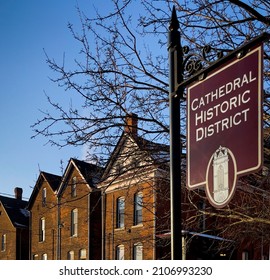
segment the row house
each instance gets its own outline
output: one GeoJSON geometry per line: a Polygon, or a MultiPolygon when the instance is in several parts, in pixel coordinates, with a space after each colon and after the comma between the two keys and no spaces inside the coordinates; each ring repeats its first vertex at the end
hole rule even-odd
{"type": "MultiPolygon", "coordinates": [[[[169,170],[169,146],[150,142],[138,135],[138,117],[132,113],[125,118],[124,130],[109,159],[106,166],[102,168],[90,163],[71,158],[62,176],[41,171],[28,203],[22,200],[22,190],[15,187],[15,198],[0,197],[0,230],[1,244],[0,259],[67,260],[103,259],[108,260],[143,260],[170,259],[170,193],[169,170]]],[[[182,231],[183,249],[183,258],[194,259],[269,259],[269,236],[268,219],[270,174],[269,169],[252,176],[244,177],[239,181],[235,195],[227,208],[215,209],[208,203],[204,190],[189,191],[182,187],[182,197],[182,231]]],[[[185,178],[184,170],[185,160],[183,155],[182,166],[183,187],[185,178]]],[[[268,147],[265,143],[265,155],[270,154],[268,147]]],[[[265,157],[265,165],[269,164],[265,157]]]]}
{"type": "Polygon", "coordinates": [[[131,115],[126,118],[125,129],[117,144],[105,169],[99,186],[102,190],[103,206],[104,204],[102,240],[104,240],[103,247],[103,258],[110,260],[122,260],[126,259],[131,260],[139,260],[143,259],[148,260],[160,259],[165,257],[169,248],[168,244],[159,244],[158,235],[169,230],[170,226],[169,211],[169,191],[168,168],[169,150],[167,146],[150,142],[138,136],[137,131],[137,115],[131,115]]]}
{"type": "Polygon", "coordinates": [[[15,192],[15,198],[8,197],[4,196],[0,196],[0,236],[1,240],[0,249],[0,260],[25,260],[29,258],[29,211],[25,210],[28,202],[23,200],[22,197],[23,190],[17,186],[14,190],[15,192]]]}
{"type": "Polygon", "coordinates": [[[57,198],[56,193],[59,187],[61,181],[61,177],[56,175],[45,172],[41,172],[38,178],[29,200],[28,209],[30,213],[30,248],[31,254],[30,258],[35,259],[56,259],[57,253],[58,228],[57,215],[57,198]]]}
{"type": "Polygon", "coordinates": [[[104,170],[90,163],[71,158],[62,177],[44,172],[41,172],[29,201],[28,209],[31,214],[30,221],[31,259],[153,259],[162,258],[169,244],[159,243],[158,234],[169,231],[169,197],[168,176],[164,176],[164,172],[168,174],[168,147],[147,141],[137,135],[137,115],[131,115],[126,118],[125,129],[112,154],[104,170]]]}
{"type": "Polygon", "coordinates": [[[28,209],[31,214],[30,232],[31,248],[31,259],[55,260],[68,259],[101,259],[101,241],[100,237],[101,227],[101,206],[100,191],[95,188],[101,169],[96,166],[86,162],[71,158],[63,176],[59,176],[51,174],[45,172],[41,172],[29,201],[28,209]]]}
{"type": "Polygon", "coordinates": [[[59,239],[57,259],[101,259],[101,193],[96,186],[101,174],[102,169],[92,164],[74,159],[71,159],[66,169],[57,193],[58,201],[58,233],[59,239]]]}

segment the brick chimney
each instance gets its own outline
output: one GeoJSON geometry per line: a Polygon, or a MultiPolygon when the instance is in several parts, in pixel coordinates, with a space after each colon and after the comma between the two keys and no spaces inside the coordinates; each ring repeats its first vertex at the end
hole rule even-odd
{"type": "Polygon", "coordinates": [[[15,197],[16,199],[21,200],[22,200],[22,197],[23,189],[19,187],[15,187],[14,189],[15,197]]]}
{"type": "Polygon", "coordinates": [[[124,131],[129,134],[132,134],[133,136],[137,136],[137,132],[138,126],[137,127],[138,121],[138,115],[133,113],[129,114],[128,113],[125,119],[125,126],[124,131]]]}

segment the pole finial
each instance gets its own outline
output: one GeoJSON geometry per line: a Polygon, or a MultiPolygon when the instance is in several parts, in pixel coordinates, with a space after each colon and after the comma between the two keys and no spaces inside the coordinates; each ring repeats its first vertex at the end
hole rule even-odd
{"type": "Polygon", "coordinates": [[[179,20],[178,22],[176,11],[175,6],[173,6],[171,19],[169,27],[170,32],[171,31],[180,29],[179,28],[179,20]]]}

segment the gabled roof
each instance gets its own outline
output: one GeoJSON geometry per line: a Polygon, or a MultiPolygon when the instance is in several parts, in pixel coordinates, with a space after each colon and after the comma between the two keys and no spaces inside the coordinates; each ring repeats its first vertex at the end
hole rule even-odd
{"type": "MultiPolygon", "coordinates": [[[[162,144],[153,142],[140,137],[133,133],[128,133],[124,131],[121,136],[117,144],[108,161],[103,174],[102,179],[105,179],[109,174],[112,167],[117,160],[121,153],[121,151],[125,144],[127,140],[131,140],[135,145],[133,148],[137,147],[140,151],[144,153],[145,157],[144,158],[148,157],[151,159],[151,163],[154,164],[161,166],[162,165],[168,165],[170,158],[170,153],[169,146],[167,145],[162,144]]],[[[128,156],[130,155],[131,157],[132,153],[132,151],[128,156]]]]}
{"type": "Polygon", "coordinates": [[[100,180],[101,175],[104,169],[94,164],[83,161],[73,158],[71,158],[64,173],[62,181],[58,191],[59,195],[64,189],[66,185],[66,181],[69,180],[69,177],[73,169],[73,168],[77,169],[81,176],[85,181],[87,184],[89,188],[94,188],[96,187],[96,183],[100,180]]]}
{"type": "Polygon", "coordinates": [[[144,151],[151,157],[155,164],[168,164],[170,160],[170,149],[168,145],[157,143],[147,140],[141,137],[136,137],[135,140],[138,145],[142,151],[144,151]]]}
{"type": "Polygon", "coordinates": [[[58,188],[61,182],[61,178],[63,177],[57,175],[48,173],[46,172],[42,172],[42,174],[54,192],[55,191],[58,189],[58,188]]]}
{"type": "Polygon", "coordinates": [[[27,209],[31,209],[38,193],[40,189],[41,185],[44,181],[48,183],[48,184],[51,188],[53,192],[56,192],[60,185],[62,177],[57,175],[41,171],[36,183],[35,186],[28,203],[27,209]]]}
{"type": "Polygon", "coordinates": [[[29,211],[26,210],[26,205],[27,207],[28,202],[20,199],[13,198],[2,196],[0,196],[0,202],[5,210],[11,222],[15,228],[27,228],[29,224],[29,211]]]}

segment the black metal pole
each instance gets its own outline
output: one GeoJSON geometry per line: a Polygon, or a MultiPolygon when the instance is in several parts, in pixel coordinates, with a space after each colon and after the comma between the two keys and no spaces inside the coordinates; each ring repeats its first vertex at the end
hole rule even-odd
{"type": "Polygon", "coordinates": [[[179,24],[176,13],[175,7],[173,7],[171,20],[169,28],[168,39],[169,63],[169,97],[170,119],[170,186],[171,208],[171,260],[182,260],[182,239],[181,232],[182,228],[181,213],[182,212],[181,205],[181,155],[182,151],[180,133],[180,99],[183,95],[183,90],[178,88],[178,84],[183,80],[181,68],[183,59],[180,41],[179,24]]]}

